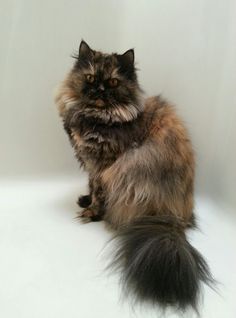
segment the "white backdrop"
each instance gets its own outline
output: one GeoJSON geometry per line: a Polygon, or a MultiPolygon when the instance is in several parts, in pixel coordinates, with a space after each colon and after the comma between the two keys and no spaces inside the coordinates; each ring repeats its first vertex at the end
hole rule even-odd
{"type": "MultiPolygon", "coordinates": [[[[0,225],[0,316],[6,318],[55,318],[93,318],[95,310],[97,318],[157,317],[157,310],[149,315],[146,311],[132,315],[130,310],[119,305],[118,279],[108,283],[102,271],[105,265],[98,256],[111,234],[104,230],[103,223],[81,224],[74,219],[77,208],[75,201],[79,193],[85,193],[86,176],[81,172],[59,118],[53,99],[53,91],[74,62],[70,55],[77,50],[82,37],[93,48],[109,52],[116,51],[121,53],[134,46],[140,82],[147,95],[162,94],[170,101],[174,103],[187,125],[191,134],[197,158],[197,196],[196,212],[201,230],[190,234],[191,242],[207,259],[214,275],[220,282],[220,296],[206,288],[204,305],[200,309],[203,318],[234,318],[236,311],[235,299],[236,291],[235,263],[236,217],[234,208],[236,201],[235,191],[236,185],[236,149],[235,145],[236,129],[235,121],[236,115],[236,1],[232,0],[55,0],[0,0],[0,225]]],[[[186,318],[195,317],[187,313],[186,318]]]]}
{"type": "Polygon", "coordinates": [[[1,1],[1,49],[0,72],[1,88],[0,102],[1,108],[1,162],[0,171],[3,176],[13,176],[55,174],[74,174],[78,169],[68,142],[56,113],[53,101],[53,88],[61,81],[73,62],[69,55],[77,49],[82,37],[94,48],[110,52],[115,51],[122,52],[131,47],[135,48],[137,65],[140,70],[139,76],[142,86],[148,94],[162,94],[175,104],[186,121],[192,136],[197,156],[198,165],[197,178],[197,190],[224,198],[228,202],[235,203],[234,189],[236,184],[236,171],[235,167],[236,155],[235,139],[236,131],[234,120],[236,116],[235,97],[236,57],[236,6],[234,0],[157,0],[141,1],[89,0],[85,1],[73,0],[44,0],[40,1],[24,0],[1,1]]]}

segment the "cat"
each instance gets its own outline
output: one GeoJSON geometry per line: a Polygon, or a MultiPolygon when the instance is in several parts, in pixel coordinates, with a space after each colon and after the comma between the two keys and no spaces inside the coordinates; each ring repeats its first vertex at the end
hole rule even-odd
{"type": "Polygon", "coordinates": [[[143,93],[138,82],[134,59],[134,50],[130,49],[123,54],[105,54],[91,49],[85,41],[81,41],[78,54],[74,56],[75,60],[73,67],[62,84],[55,99],[67,133],[74,148],[77,158],[89,175],[89,194],[79,197],[78,203],[83,209],[81,217],[94,221],[103,220],[116,231],[116,238],[119,244],[112,265],[122,270],[122,279],[125,290],[139,300],[158,304],[162,307],[174,306],[183,310],[189,307],[197,308],[201,282],[211,285],[212,278],[208,265],[201,255],[187,240],[184,230],[195,225],[193,210],[194,174],[195,165],[192,146],[186,129],[172,106],[160,96],[143,99],[143,93]]]}

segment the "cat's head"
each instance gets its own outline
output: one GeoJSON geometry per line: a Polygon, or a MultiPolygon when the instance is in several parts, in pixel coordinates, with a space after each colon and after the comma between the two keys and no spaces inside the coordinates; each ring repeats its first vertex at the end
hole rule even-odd
{"type": "Polygon", "coordinates": [[[86,42],[81,41],[78,54],[79,55],[73,56],[76,60],[67,82],[73,92],[73,96],[77,96],[80,103],[80,105],[86,106],[89,111],[96,110],[96,114],[99,112],[109,114],[117,114],[126,111],[127,121],[133,119],[130,117],[137,117],[138,112],[141,110],[140,93],[141,91],[137,80],[136,71],[134,63],[134,50],[130,49],[123,54],[118,54],[114,53],[110,54],[105,54],[91,49],[86,42]]]}

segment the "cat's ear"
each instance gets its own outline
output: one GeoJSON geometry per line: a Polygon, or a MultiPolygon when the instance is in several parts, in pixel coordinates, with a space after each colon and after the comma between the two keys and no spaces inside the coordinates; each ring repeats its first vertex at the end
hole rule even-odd
{"type": "Polygon", "coordinates": [[[134,63],[134,49],[130,49],[123,54],[121,56],[123,63],[127,64],[128,65],[133,65],[134,63]]]}
{"type": "Polygon", "coordinates": [[[83,39],[80,44],[79,51],[79,55],[78,57],[79,61],[83,62],[87,61],[91,61],[92,60],[94,56],[94,52],[93,51],[89,46],[83,39]]]}
{"type": "Polygon", "coordinates": [[[119,64],[119,69],[121,73],[126,74],[124,75],[130,79],[134,79],[135,77],[134,57],[134,51],[135,50],[131,49],[127,51],[123,54],[117,56],[119,64]]]}

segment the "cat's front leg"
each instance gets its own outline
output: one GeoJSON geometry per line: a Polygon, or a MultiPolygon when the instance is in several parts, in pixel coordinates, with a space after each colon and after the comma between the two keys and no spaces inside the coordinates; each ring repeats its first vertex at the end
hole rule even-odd
{"type": "MultiPolygon", "coordinates": [[[[78,125],[77,120],[77,115],[78,117],[77,110],[75,109],[70,109],[70,110],[64,113],[63,120],[63,124],[64,128],[70,139],[71,140],[72,140],[73,132],[78,130],[75,128],[79,128],[76,126],[78,125]]],[[[77,133],[78,135],[78,132],[77,133]]]]}
{"type": "Polygon", "coordinates": [[[90,174],[89,181],[89,194],[87,195],[83,195],[79,196],[77,203],[81,208],[87,208],[91,205],[92,201],[93,189],[94,189],[93,184],[93,178],[90,174]]]}
{"type": "Polygon", "coordinates": [[[90,184],[90,195],[81,197],[80,196],[78,204],[82,202],[82,205],[85,201],[87,203],[91,200],[90,204],[81,212],[80,217],[84,218],[88,218],[92,221],[98,221],[102,220],[105,213],[105,199],[104,188],[103,190],[99,181],[94,179],[90,179],[89,186],[90,184]]]}

